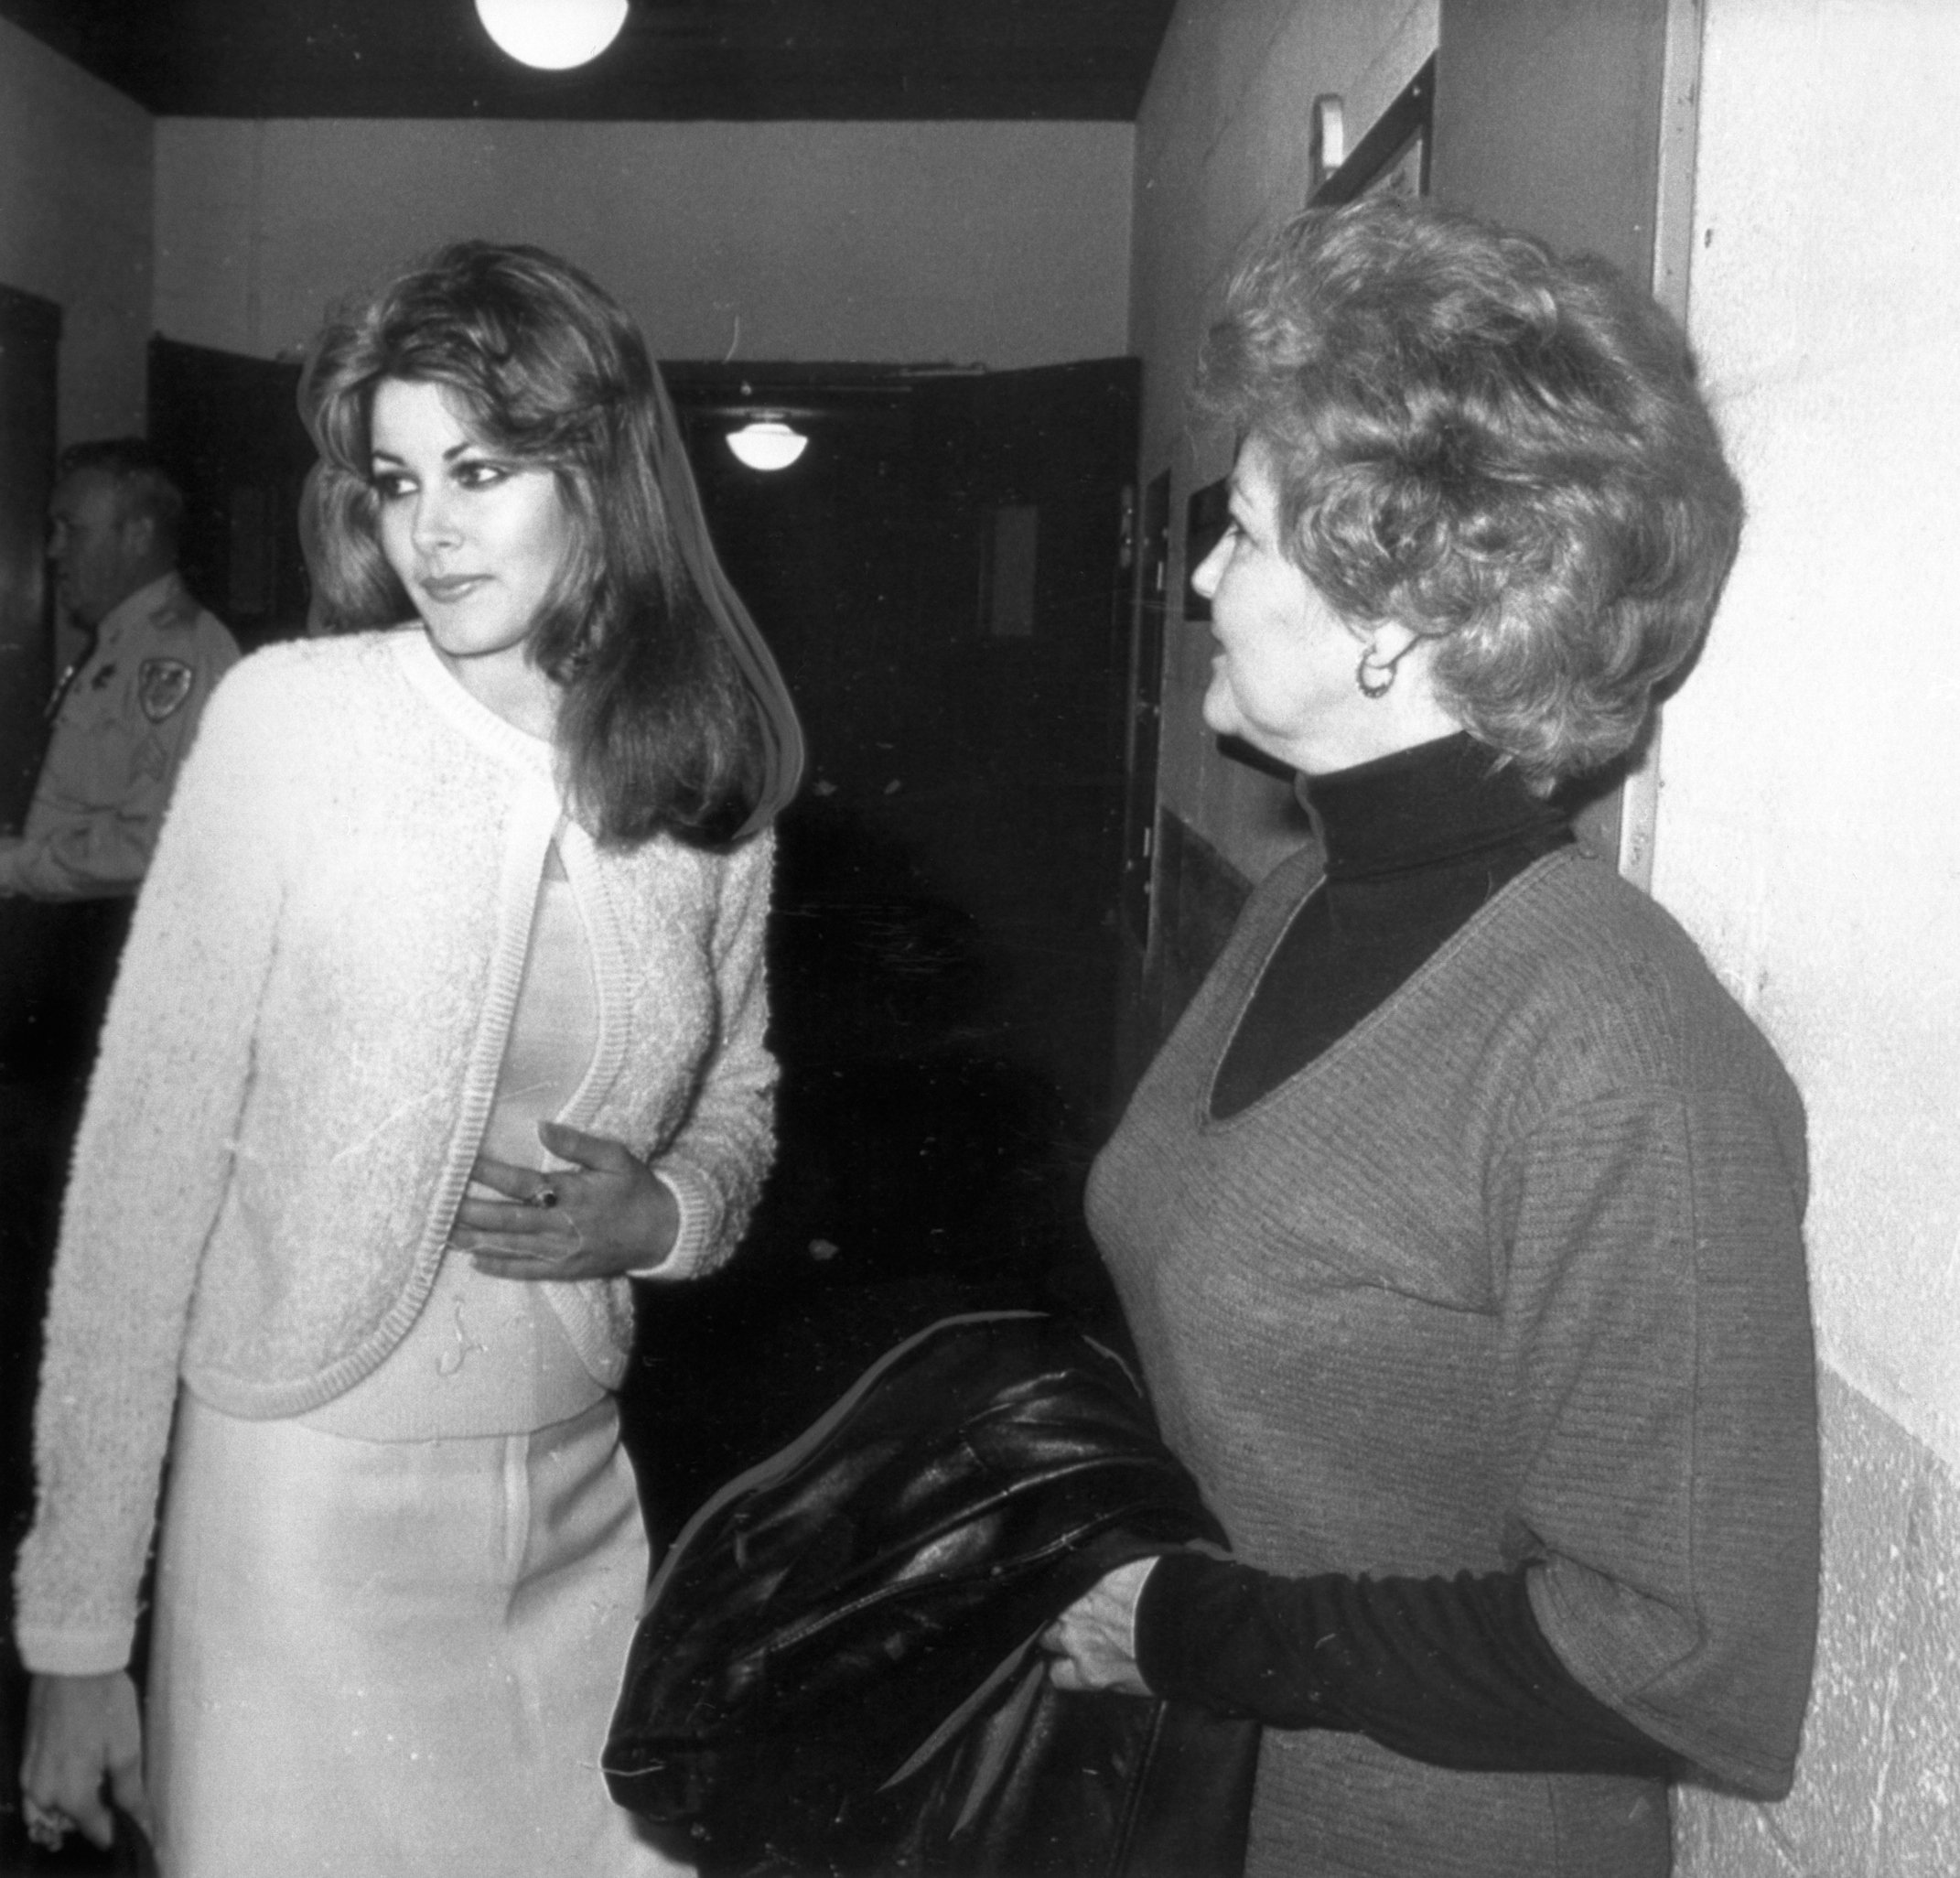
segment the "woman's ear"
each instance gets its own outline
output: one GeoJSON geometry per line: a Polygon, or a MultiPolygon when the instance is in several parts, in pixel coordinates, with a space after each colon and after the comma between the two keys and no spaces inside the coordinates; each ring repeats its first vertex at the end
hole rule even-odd
{"type": "Polygon", "coordinates": [[[1400,621],[1392,619],[1372,624],[1362,631],[1362,638],[1370,665],[1377,670],[1393,669],[1412,648],[1422,641],[1423,636],[1400,621]]]}
{"type": "Polygon", "coordinates": [[[1394,729],[1396,740],[1389,747],[1399,748],[1450,734],[1464,728],[1455,712],[1438,693],[1432,666],[1438,641],[1399,621],[1391,620],[1370,625],[1363,636],[1364,652],[1355,678],[1362,695],[1394,729]]]}

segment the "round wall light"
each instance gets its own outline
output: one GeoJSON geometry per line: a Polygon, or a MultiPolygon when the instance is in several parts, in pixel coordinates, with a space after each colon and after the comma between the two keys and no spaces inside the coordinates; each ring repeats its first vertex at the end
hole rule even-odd
{"type": "Polygon", "coordinates": [[[475,0],[476,9],[487,32],[502,50],[520,62],[543,70],[568,70],[591,61],[606,49],[619,35],[627,16],[628,0],[475,0]]]}
{"type": "Polygon", "coordinates": [[[757,419],[727,435],[728,448],[747,467],[760,471],[774,471],[786,469],[797,461],[808,445],[808,437],[779,419],[757,419]]]}

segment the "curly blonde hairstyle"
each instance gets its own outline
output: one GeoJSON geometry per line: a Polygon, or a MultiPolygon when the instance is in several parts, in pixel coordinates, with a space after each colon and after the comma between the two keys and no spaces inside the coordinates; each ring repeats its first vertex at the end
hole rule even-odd
{"type": "Polygon", "coordinates": [[[1737,548],[1744,507],[1678,329],[1660,308],[1597,258],[1559,258],[1538,241],[1406,199],[1379,197],[1299,215],[1257,244],[1241,263],[1201,356],[1197,401],[1268,453],[1287,551],[1333,608],[1354,623],[1395,619],[1434,644],[1432,670],[1443,703],[1475,737],[1513,761],[1540,791],[1613,761],[1638,740],[1654,696],[1698,649],[1737,548]]]}

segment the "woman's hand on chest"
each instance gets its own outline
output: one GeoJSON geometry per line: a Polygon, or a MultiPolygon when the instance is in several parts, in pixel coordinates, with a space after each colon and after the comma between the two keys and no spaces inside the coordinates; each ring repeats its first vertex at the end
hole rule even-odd
{"type": "Polygon", "coordinates": [[[671,1189],[621,1142],[547,1121],[539,1125],[539,1138],[549,1151],[573,1167],[544,1173],[480,1155],[472,1170],[473,1181],[494,1191],[498,1199],[466,1197],[459,1209],[450,1244],[472,1257],[479,1269],[490,1276],[529,1281],[606,1279],[644,1272],[658,1265],[673,1247],[680,1227],[679,1205],[671,1189]]]}

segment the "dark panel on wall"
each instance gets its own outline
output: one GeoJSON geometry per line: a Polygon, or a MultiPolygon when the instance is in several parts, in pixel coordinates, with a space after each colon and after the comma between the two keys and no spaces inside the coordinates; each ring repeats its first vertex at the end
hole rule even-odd
{"type": "Polygon", "coordinates": [[[45,739],[45,708],[54,677],[46,569],[47,511],[55,457],[57,383],[61,316],[58,306],[32,295],[0,286],[0,828],[16,829],[30,800],[45,739]]]}
{"type": "MultiPolygon", "coordinates": [[[[1600,254],[1644,287],[1653,277],[1670,0],[1442,0],[1432,131],[1430,193],[1439,202],[1531,232],[1558,250],[1600,254]]],[[[1608,858],[1620,854],[1623,804],[1621,767],[1589,782],[1574,806],[1583,837],[1608,858]]]]}
{"type": "Polygon", "coordinates": [[[1152,998],[1159,1043],[1174,1027],[1220,954],[1251,891],[1252,884],[1201,836],[1167,810],[1160,817],[1162,901],[1159,941],[1152,966],[1152,998]]]}
{"type": "Polygon", "coordinates": [[[185,577],[200,600],[226,622],[244,650],[300,632],[306,624],[309,593],[296,520],[301,488],[315,454],[297,413],[298,364],[244,356],[158,338],[151,340],[148,383],[151,440],[185,490],[186,510],[180,559],[185,577]]]}
{"type": "Polygon", "coordinates": [[[1252,884],[1206,840],[1168,809],[1159,809],[1156,835],[1156,900],[1149,952],[1125,974],[1125,995],[1118,1031],[1116,1105],[1119,1109],[1198,989],[1222,948],[1251,891],[1252,884]]]}
{"type": "Polygon", "coordinates": [[[1139,568],[1130,659],[1130,690],[1125,821],[1123,906],[1125,939],[1141,954],[1149,941],[1162,707],[1163,667],[1168,599],[1166,589],[1170,547],[1170,471],[1167,469],[1152,479],[1142,495],[1138,552],[1139,568]]]}
{"type": "Polygon", "coordinates": [[[1597,252],[1644,284],[1652,273],[1667,0],[1442,0],[1431,167],[1431,192],[1436,200],[1533,232],[1558,249],[1597,252]]]}

